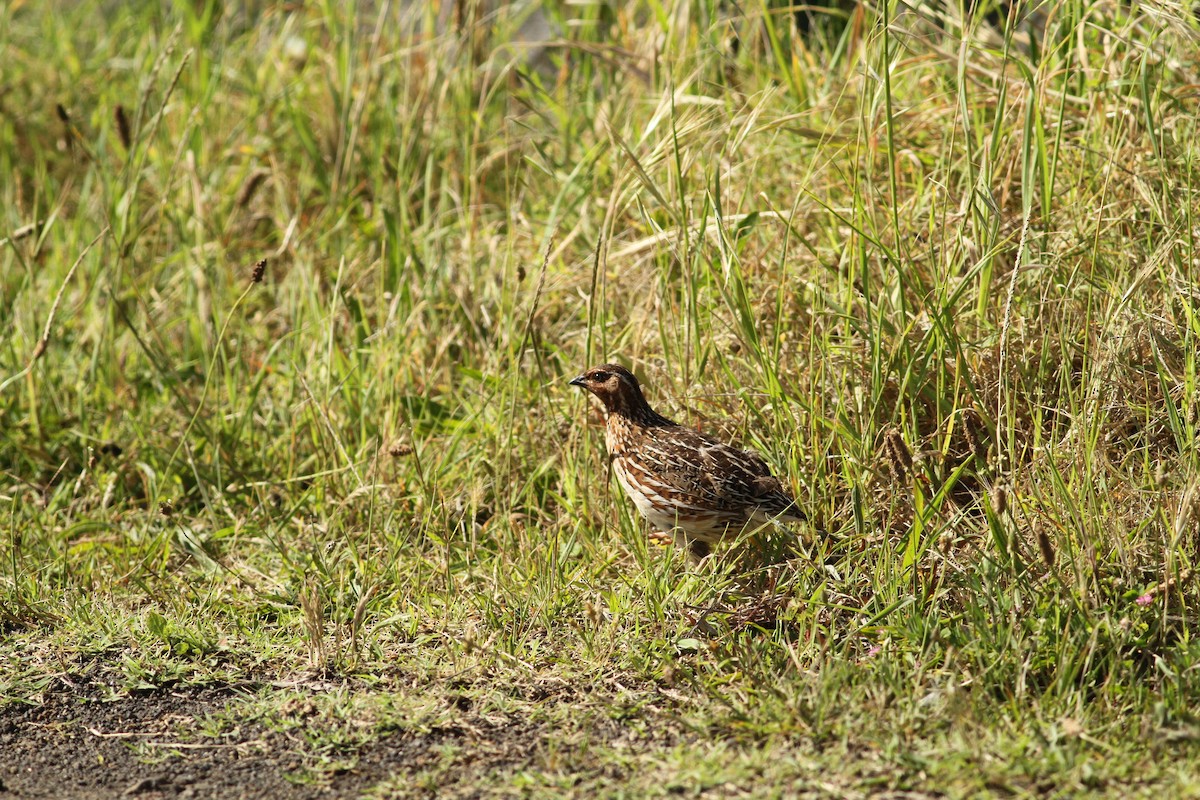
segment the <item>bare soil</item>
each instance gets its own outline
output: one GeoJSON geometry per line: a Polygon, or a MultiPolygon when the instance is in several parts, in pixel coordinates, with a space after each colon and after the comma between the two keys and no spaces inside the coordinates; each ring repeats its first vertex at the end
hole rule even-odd
{"type": "Polygon", "coordinates": [[[323,798],[355,796],[378,782],[420,767],[430,746],[447,738],[439,734],[420,736],[401,730],[350,753],[355,768],[329,774],[306,772],[304,741],[252,722],[216,738],[197,734],[197,721],[243,699],[251,687],[212,687],[153,691],[107,699],[99,686],[58,683],[37,706],[18,703],[0,706],[0,798],[100,798],[131,797],[147,800],[162,798],[323,798]]]}

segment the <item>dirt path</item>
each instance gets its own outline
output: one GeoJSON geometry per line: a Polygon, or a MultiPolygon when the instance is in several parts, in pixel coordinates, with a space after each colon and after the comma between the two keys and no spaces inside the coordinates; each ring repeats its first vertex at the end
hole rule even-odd
{"type": "Polygon", "coordinates": [[[218,738],[198,735],[200,722],[208,715],[220,713],[245,691],[226,687],[153,692],[104,701],[94,686],[76,687],[58,686],[37,706],[15,704],[0,708],[0,798],[170,798],[323,798],[352,796],[403,769],[399,764],[414,764],[430,743],[415,736],[398,734],[372,743],[356,754],[356,768],[331,775],[321,784],[313,783],[305,769],[303,743],[284,733],[269,731],[259,723],[246,724],[218,738]]]}

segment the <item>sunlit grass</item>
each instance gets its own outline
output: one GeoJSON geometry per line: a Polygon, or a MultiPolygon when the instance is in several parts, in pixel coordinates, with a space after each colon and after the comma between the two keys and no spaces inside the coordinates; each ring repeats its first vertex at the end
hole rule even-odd
{"type": "MultiPolygon", "coordinates": [[[[56,675],[101,671],[122,691],[196,682],[349,679],[365,694],[328,700],[366,723],[315,723],[314,772],[343,763],[362,739],[501,717],[534,726],[516,755],[490,758],[456,778],[458,788],[651,792],[682,786],[798,787],[821,769],[832,792],[880,788],[1035,793],[1194,787],[1194,658],[1197,384],[1197,24],[1183,6],[1066,2],[984,18],[868,6],[818,15],[807,35],[775,4],[513,5],[493,14],[465,2],[465,16],[269,6],[250,17],[215,5],[1,8],[0,247],[0,693],[11,702],[32,702],[56,675]],[[738,572],[736,551],[697,571],[651,542],[607,473],[596,415],[565,379],[610,357],[631,365],[663,412],[763,452],[817,524],[767,542],[798,557],[738,572]],[[513,32],[536,12],[556,31],[553,46],[530,52],[513,32]],[[590,743],[584,755],[563,755],[553,731],[590,743]]],[[[290,724],[290,695],[266,692],[247,713],[290,724]]],[[[449,750],[418,778],[435,786],[471,756],[449,750]]]]}

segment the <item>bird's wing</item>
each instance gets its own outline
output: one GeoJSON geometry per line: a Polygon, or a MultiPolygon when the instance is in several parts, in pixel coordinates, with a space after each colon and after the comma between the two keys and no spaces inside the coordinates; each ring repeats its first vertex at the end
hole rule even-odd
{"type": "Polygon", "coordinates": [[[735,448],[701,432],[678,425],[673,428],[669,439],[663,438],[647,444],[657,457],[660,476],[680,492],[694,496],[696,500],[713,508],[733,512],[743,512],[748,516],[758,512],[773,516],[803,518],[789,492],[771,472],[765,461],[756,453],[735,448]]]}

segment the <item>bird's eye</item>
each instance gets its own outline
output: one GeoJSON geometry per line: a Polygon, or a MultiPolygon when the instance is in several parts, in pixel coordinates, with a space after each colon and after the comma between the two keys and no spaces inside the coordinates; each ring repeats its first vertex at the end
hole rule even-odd
{"type": "Polygon", "coordinates": [[[607,372],[601,371],[595,371],[590,375],[589,379],[594,382],[599,383],[603,383],[608,379],[609,375],[607,372]]]}

